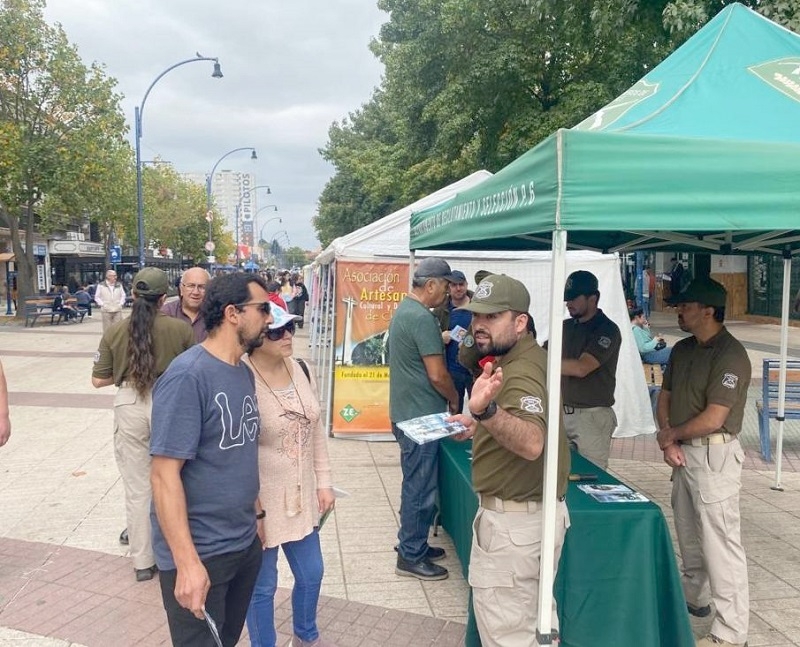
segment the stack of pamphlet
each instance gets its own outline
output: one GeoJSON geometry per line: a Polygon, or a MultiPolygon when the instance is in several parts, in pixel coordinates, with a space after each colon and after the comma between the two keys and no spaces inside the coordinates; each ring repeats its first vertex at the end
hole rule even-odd
{"type": "Polygon", "coordinates": [[[581,484],[577,487],[591,496],[596,500],[603,503],[643,502],[649,501],[645,496],[640,493],[633,490],[627,486],[622,484],[581,484]]]}
{"type": "Polygon", "coordinates": [[[397,426],[403,431],[404,435],[417,444],[423,444],[456,434],[462,433],[467,431],[467,427],[457,422],[447,422],[446,419],[450,417],[450,413],[440,413],[422,416],[397,423],[397,426]]]}

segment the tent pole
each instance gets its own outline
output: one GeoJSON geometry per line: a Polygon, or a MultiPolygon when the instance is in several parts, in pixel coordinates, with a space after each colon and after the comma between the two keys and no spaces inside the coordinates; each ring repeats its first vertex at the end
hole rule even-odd
{"type": "Polygon", "coordinates": [[[326,381],[326,433],[332,436],[332,409],[333,405],[332,398],[335,373],[335,341],[334,332],[335,324],[334,320],[336,288],[335,279],[335,271],[337,264],[336,260],[327,267],[327,288],[324,295],[325,301],[324,316],[323,352],[326,381]]]}
{"type": "Polygon", "coordinates": [[[537,640],[539,645],[551,645],[558,639],[558,632],[552,628],[552,609],[553,601],[555,526],[557,497],[558,459],[559,444],[558,439],[562,415],[561,404],[561,367],[564,305],[563,296],[566,272],[567,231],[556,228],[552,236],[552,249],[548,351],[547,364],[547,388],[548,396],[547,433],[545,445],[544,476],[542,503],[542,528],[538,609],[537,640]]]}
{"type": "MultiPolygon", "coordinates": [[[[778,426],[776,449],[776,457],[775,482],[771,489],[783,491],[781,480],[782,456],[783,437],[785,418],[785,401],[788,343],[788,330],[791,274],[791,250],[785,250],[783,256],[783,264],[784,270],[782,302],[779,383],[778,410],[777,416],[778,426]]],[[[768,407],[768,402],[763,405],[768,407]]]]}
{"type": "Polygon", "coordinates": [[[415,266],[416,259],[415,258],[415,250],[410,250],[409,255],[409,261],[408,284],[408,292],[410,293],[412,290],[413,277],[415,266]]]}

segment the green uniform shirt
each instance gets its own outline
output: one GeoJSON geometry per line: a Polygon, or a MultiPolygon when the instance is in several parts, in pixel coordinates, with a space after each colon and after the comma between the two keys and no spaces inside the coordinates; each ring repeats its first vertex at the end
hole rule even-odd
{"type": "Polygon", "coordinates": [[[423,415],[447,411],[447,401],[431,384],[422,358],[426,356],[439,355],[443,358],[444,346],[438,321],[426,306],[412,297],[406,297],[399,305],[392,317],[388,333],[390,408],[390,418],[392,422],[399,422],[423,415]]]}
{"type": "Polygon", "coordinates": [[[693,336],[682,340],[675,344],[663,379],[662,388],[670,393],[669,424],[677,427],[705,410],[708,404],[719,404],[731,408],[724,424],[718,431],[736,434],[741,430],[748,389],[752,371],[751,363],[744,347],[723,326],[719,333],[705,343],[701,343],[693,336]]]}
{"type": "Polygon", "coordinates": [[[577,359],[585,352],[596,358],[600,365],[596,370],[584,377],[564,376],[562,380],[562,396],[563,404],[579,408],[602,407],[612,407],[615,401],[614,395],[616,384],[616,371],[621,341],[621,334],[617,325],[598,309],[597,313],[589,321],[582,323],[575,319],[564,320],[562,359],[577,359]]]}
{"type": "MultiPolygon", "coordinates": [[[[506,500],[525,501],[541,501],[543,492],[544,458],[545,452],[535,460],[526,459],[500,445],[482,424],[478,423],[473,442],[472,478],[474,487],[477,492],[506,500]]],[[[546,386],[546,351],[539,346],[532,334],[528,333],[506,354],[497,358],[495,365],[503,368],[503,384],[495,400],[499,408],[516,417],[534,422],[547,431],[548,401],[546,386]]],[[[570,467],[569,447],[563,425],[559,425],[557,437],[559,444],[559,458],[557,492],[562,497],[566,492],[570,467]]],[[[549,442],[552,436],[546,432],[545,442],[549,442]]]]}
{"type": "MultiPolygon", "coordinates": [[[[100,342],[92,373],[93,377],[104,379],[113,376],[115,385],[119,386],[126,380],[129,366],[129,356],[128,347],[130,318],[115,323],[104,334],[100,342]]],[[[189,324],[159,312],[155,317],[153,332],[156,372],[159,377],[175,357],[194,344],[193,330],[189,324]]]]}

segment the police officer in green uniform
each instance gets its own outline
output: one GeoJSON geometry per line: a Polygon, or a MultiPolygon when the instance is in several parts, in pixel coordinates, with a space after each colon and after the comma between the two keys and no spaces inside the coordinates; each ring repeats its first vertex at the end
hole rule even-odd
{"type": "Polygon", "coordinates": [[[752,369],[745,347],[723,326],[727,291],[717,282],[707,278],[694,280],[671,301],[677,305],[679,327],[692,335],[675,344],[665,373],[657,407],[658,439],[666,463],[673,467],[672,502],[675,526],[682,559],[682,582],[690,613],[703,618],[711,613],[710,602],[714,604],[714,616],[709,635],[697,641],[698,647],[741,646],[747,642],[749,614],[748,577],[746,558],[741,539],[739,497],[744,452],[738,440],[752,369]]]}
{"type": "MultiPolygon", "coordinates": [[[[530,296],[522,282],[504,275],[488,275],[483,278],[466,309],[473,313],[472,329],[475,345],[484,360],[482,372],[476,381],[468,404],[472,417],[461,415],[453,417],[471,428],[463,437],[474,436],[472,467],[473,486],[478,494],[480,505],[474,521],[469,581],[472,588],[476,621],[483,646],[536,646],[537,611],[544,469],[544,447],[549,435],[547,425],[546,354],[528,328],[530,296]]],[[[567,487],[570,459],[565,431],[561,428],[554,433],[559,444],[558,495],[554,560],[557,566],[569,519],[564,497],[567,487]]],[[[552,616],[553,628],[559,627],[554,605],[552,616]]]]}
{"type": "Polygon", "coordinates": [[[166,273],[159,269],[150,267],[139,271],[133,279],[134,300],[130,317],[113,323],[103,335],[95,359],[91,383],[97,388],[113,385],[118,387],[114,403],[115,428],[114,433],[115,456],[125,490],[128,541],[137,581],[151,580],[156,571],[154,554],[151,543],[150,506],[151,497],[150,474],[150,440],[151,394],[154,383],[176,356],[194,344],[194,338],[191,326],[183,321],[167,316],[159,311],[164,302],[169,282],[166,273]]]}
{"type": "Polygon", "coordinates": [[[562,376],[562,398],[565,415],[564,419],[567,435],[571,445],[581,454],[602,468],[607,469],[610,451],[611,437],[618,423],[612,407],[615,401],[616,371],[621,341],[620,329],[597,307],[600,296],[597,278],[589,271],[576,271],[569,275],[565,286],[564,299],[571,318],[563,322],[562,376]]]}

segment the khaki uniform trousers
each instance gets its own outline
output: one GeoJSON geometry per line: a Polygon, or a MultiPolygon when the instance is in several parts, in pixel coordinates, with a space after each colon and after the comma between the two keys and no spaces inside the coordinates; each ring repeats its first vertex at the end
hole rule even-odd
{"type": "MultiPolygon", "coordinates": [[[[527,511],[502,512],[479,507],[473,523],[473,534],[469,570],[469,583],[472,588],[475,618],[482,645],[486,647],[535,647],[539,645],[536,639],[540,557],[541,553],[542,503],[530,501],[527,511]]],[[[569,526],[569,516],[564,500],[557,503],[554,561],[557,570],[566,531],[569,526]]],[[[553,629],[559,628],[554,598],[551,619],[553,629]]]]}
{"type": "Polygon", "coordinates": [[[606,471],[610,454],[611,437],[617,425],[616,415],[611,407],[576,408],[565,405],[563,418],[565,431],[571,446],[583,456],[606,471]]]}
{"type": "Polygon", "coordinates": [[[113,311],[101,310],[102,320],[102,328],[103,334],[116,322],[122,319],[122,311],[120,310],[113,311]]]}
{"type": "Polygon", "coordinates": [[[739,499],[744,453],[737,438],[733,438],[729,443],[696,445],[682,444],[687,466],[673,469],[672,505],[674,513],[674,522],[683,564],[682,582],[687,602],[694,607],[702,607],[714,601],[715,616],[709,633],[734,644],[744,644],[747,640],[749,617],[748,573],[745,552],[741,541],[739,499]]]}
{"type": "Polygon", "coordinates": [[[114,403],[115,419],[114,442],[116,460],[125,491],[125,501],[130,554],[135,568],[139,570],[149,568],[155,564],[155,557],[152,547],[150,513],[152,494],[150,479],[150,441],[151,429],[150,425],[152,404],[150,395],[143,398],[130,386],[122,385],[117,392],[114,403]]]}

